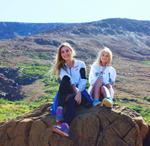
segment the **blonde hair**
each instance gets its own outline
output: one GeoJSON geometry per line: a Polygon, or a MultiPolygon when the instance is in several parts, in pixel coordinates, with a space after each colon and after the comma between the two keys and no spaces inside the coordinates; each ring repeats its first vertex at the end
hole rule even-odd
{"type": "Polygon", "coordinates": [[[97,61],[93,62],[99,65],[101,64],[101,58],[104,53],[107,53],[109,58],[107,65],[106,63],[107,66],[111,65],[112,59],[112,52],[109,48],[105,47],[101,50],[100,51],[96,60],[97,61]]]}
{"type": "Polygon", "coordinates": [[[72,54],[72,59],[75,55],[76,54],[74,49],[69,43],[65,42],[61,44],[58,48],[57,53],[55,57],[55,61],[54,68],[53,67],[54,74],[58,76],[61,68],[64,66],[65,62],[65,61],[61,56],[61,48],[66,47],[67,47],[71,50],[72,54]]]}

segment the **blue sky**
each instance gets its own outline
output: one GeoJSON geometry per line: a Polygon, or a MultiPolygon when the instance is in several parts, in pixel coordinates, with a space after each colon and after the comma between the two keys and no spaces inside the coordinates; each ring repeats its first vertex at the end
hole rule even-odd
{"type": "Polygon", "coordinates": [[[89,22],[103,19],[112,18],[127,18],[141,20],[150,20],[150,9],[149,11],[150,4],[150,0],[0,0],[0,21],[21,22],[39,22],[43,23],[60,22],[89,22]]]}

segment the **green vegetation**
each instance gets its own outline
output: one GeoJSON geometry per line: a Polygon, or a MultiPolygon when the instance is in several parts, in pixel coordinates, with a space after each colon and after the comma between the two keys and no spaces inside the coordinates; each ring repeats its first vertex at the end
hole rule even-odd
{"type": "Polygon", "coordinates": [[[20,74],[22,75],[29,76],[39,76],[43,77],[50,69],[50,66],[46,65],[34,64],[18,64],[20,74]]]}
{"type": "Polygon", "coordinates": [[[139,102],[129,102],[131,101],[127,102],[121,102],[119,98],[117,101],[117,104],[121,106],[125,106],[129,108],[134,110],[142,116],[147,123],[150,123],[150,111],[149,104],[147,105],[148,104],[143,104],[137,103],[140,102],[142,103],[142,100],[141,99],[137,99],[137,101],[139,102]]]}
{"type": "Polygon", "coordinates": [[[0,121],[5,121],[16,118],[17,117],[29,112],[36,108],[45,103],[49,103],[52,102],[52,96],[47,96],[49,95],[42,97],[41,97],[37,100],[30,102],[25,100],[12,102],[13,101],[9,101],[5,99],[0,99],[0,121]]]}
{"type": "Polygon", "coordinates": [[[148,61],[142,61],[143,65],[144,64],[150,65],[150,60],[146,60],[148,61]]]}
{"type": "Polygon", "coordinates": [[[31,105],[33,104],[26,103],[22,101],[21,103],[21,101],[13,102],[7,100],[1,99],[0,100],[0,121],[4,121],[15,118],[16,117],[24,114],[25,113],[26,113],[33,109],[34,108],[30,108],[32,107],[31,105]]]}
{"type": "Polygon", "coordinates": [[[150,96],[147,96],[143,98],[145,100],[149,102],[150,102],[150,96]]]}
{"type": "Polygon", "coordinates": [[[138,105],[136,106],[131,106],[130,108],[136,111],[141,114],[147,123],[150,123],[150,108],[146,108],[138,105]]]}

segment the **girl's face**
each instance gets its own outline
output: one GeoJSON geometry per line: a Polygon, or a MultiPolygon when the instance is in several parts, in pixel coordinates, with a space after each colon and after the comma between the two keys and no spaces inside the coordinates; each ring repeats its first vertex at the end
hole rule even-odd
{"type": "Polygon", "coordinates": [[[109,61],[109,54],[105,52],[104,51],[101,55],[100,62],[101,60],[102,65],[106,65],[109,61]]]}
{"type": "Polygon", "coordinates": [[[62,47],[60,52],[62,59],[66,61],[70,61],[72,58],[72,52],[70,48],[66,46],[62,47]]]}

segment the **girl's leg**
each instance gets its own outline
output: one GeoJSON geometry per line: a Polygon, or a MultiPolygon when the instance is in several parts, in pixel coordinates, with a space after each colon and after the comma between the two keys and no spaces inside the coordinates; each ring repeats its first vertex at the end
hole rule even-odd
{"type": "Polygon", "coordinates": [[[94,93],[92,93],[94,97],[94,99],[99,99],[101,91],[100,89],[102,85],[102,84],[101,80],[98,79],[94,85],[92,91],[94,93]]]}
{"type": "MultiPolygon", "coordinates": [[[[69,125],[73,118],[74,118],[76,109],[76,104],[74,98],[75,94],[71,85],[70,78],[68,76],[64,76],[60,84],[59,90],[58,93],[59,93],[58,96],[58,113],[61,113],[63,118],[61,120],[63,119],[63,123],[62,121],[58,122],[61,124],[57,125],[54,125],[52,131],[53,129],[53,132],[57,133],[63,136],[67,136],[68,138],[69,134],[69,125]]],[[[57,116],[61,117],[61,115],[57,115],[57,112],[56,114],[56,119],[57,121],[57,116]]]]}
{"type": "Polygon", "coordinates": [[[113,105],[113,101],[108,88],[106,86],[102,86],[101,88],[101,92],[102,92],[104,98],[102,102],[102,106],[103,105],[107,107],[112,107],[113,105]]]}
{"type": "Polygon", "coordinates": [[[112,86],[113,85],[108,84],[110,85],[106,85],[106,86],[108,89],[110,93],[110,97],[114,98],[114,90],[112,86]]]}
{"type": "Polygon", "coordinates": [[[64,119],[63,121],[69,124],[70,124],[72,120],[75,116],[76,111],[76,107],[77,105],[75,100],[74,99],[74,98],[76,94],[74,91],[70,81],[70,78],[68,76],[64,76],[61,82],[59,89],[59,96],[58,105],[63,107],[64,109],[63,108],[64,112],[63,113],[64,119]]]}
{"type": "Polygon", "coordinates": [[[103,97],[103,98],[110,97],[111,97],[109,90],[106,86],[102,86],[101,89],[101,93],[103,97]]]}
{"type": "Polygon", "coordinates": [[[112,98],[114,98],[114,90],[112,86],[109,88],[109,91],[112,98]]]}
{"type": "Polygon", "coordinates": [[[93,102],[93,106],[97,106],[99,103],[100,105],[100,103],[99,99],[101,95],[101,91],[102,81],[99,79],[97,79],[96,84],[95,82],[94,86],[92,90],[92,94],[94,98],[93,102]]]}
{"type": "Polygon", "coordinates": [[[64,113],[64,122],[68,123],[70,125],[71,122],[74,118],[76,114],[76,113],[77,104],[74,98],[75,96],[75,94],[72,94],[72,96],[71,94],[65,104],[64,113]]]}
{"type": "Polygon", "coordinates": [[[93,99],[90,95],[86,90],[84,90],[81,92],[82,98],[81,104],[86,107],[88,108],[92,106],[93,100],[93,99]]]}
{"type": "Polygon", "coordinates": [[[73,89],[71,85],[70,78],[68,76],[64,76],[60,84],[58,94],[58,105],[56,111],[56,121],[58,124],[62,122],[64,119],[64,114],[65,110],[64,112],[64,107],[66,106],[67,100],[69,97],[69,95],[75,94],[74,93],[73,89]]]}
{"type": "Polygon", "coordinates": [[[58,92],[59,93],[58,98],[58,106],[60,106],[64,107],[67,96],[72,95],[70,94],[74,94],[74,91],[70,81],[70,78],[68,76],[64,76],[60,84],[58,92]]]}

